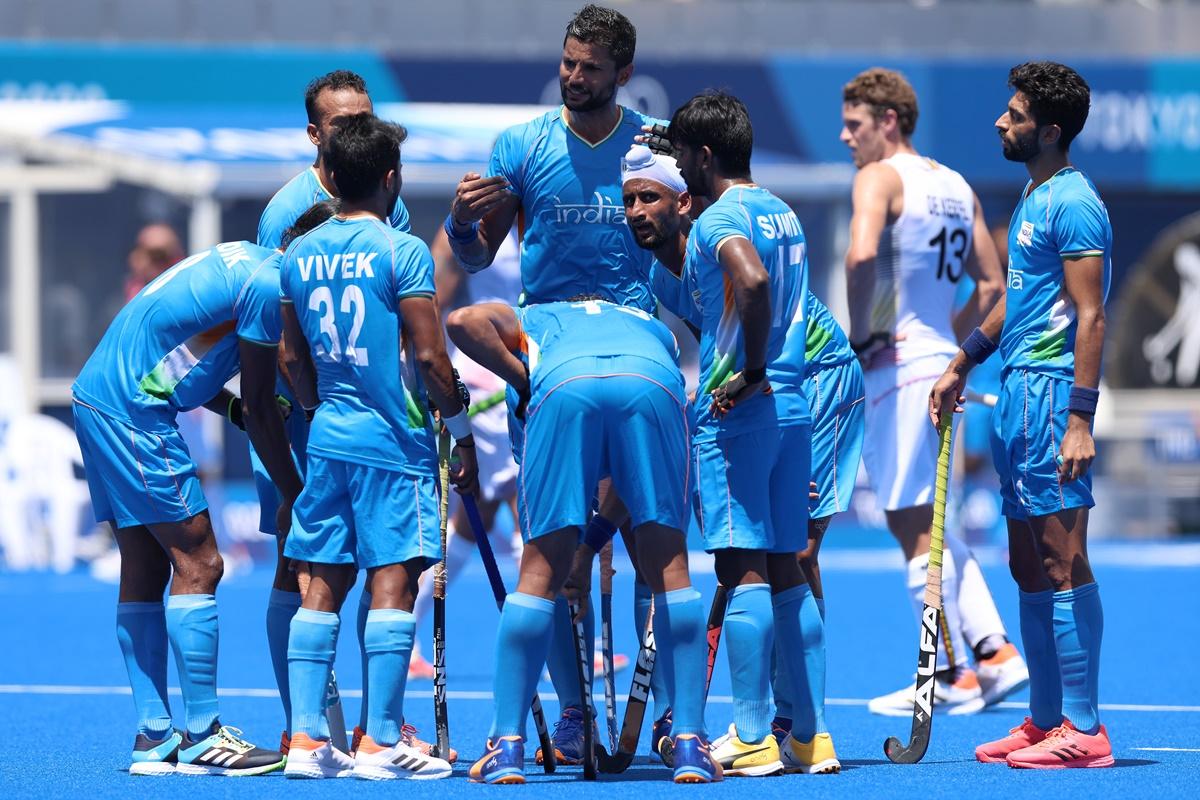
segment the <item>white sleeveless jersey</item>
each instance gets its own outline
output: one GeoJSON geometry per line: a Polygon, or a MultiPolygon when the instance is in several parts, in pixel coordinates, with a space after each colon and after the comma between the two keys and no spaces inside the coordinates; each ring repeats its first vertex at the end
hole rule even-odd
{"type": "Polygon", "coordinates": [[[492,263],[488,268],[467,276],[467,286],[471,303],[496,302],[512,305],[517,304],[522,288],[520,265],[520,247],[515,225],[501,244],[492,263]]]}
{"type": "Polygon", "coordinates": [[[953,356],[958,346],[951,324],[957,282],[963,277],[966,259],[971,250],[975,208],[973,191],[959,173],[927,158],[903,152],[882,161],[898,171],[903,185],[903,211],[897,220],[883,229],[876,259],[876,281],[872,307],[871,330],[904,337],[895,345],[898,364],[931,355],[953,356]]]}

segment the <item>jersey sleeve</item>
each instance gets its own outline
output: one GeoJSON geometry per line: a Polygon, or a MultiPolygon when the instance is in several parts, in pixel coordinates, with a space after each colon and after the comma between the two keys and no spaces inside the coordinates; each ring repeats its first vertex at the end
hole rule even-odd
{"type": "Polygon", "coordinates": [[[693,230],[693,235],[699,236],[698,245],[699,252],[717,262],[717,252],[721,244],[731,238],[739,237],[753,241],[753,236],[749,214],[743,206],[730,203],[724,203],[710,207],[701,217],[693,230]]]}
{"type": "Polygon", "coordinates": [[[271,259],[258,266],[244,284],[234,306],[235,330],[239,338],[265,345],[277,345],[280,339],[282,326],[280,305],[281,290],[279,273],[271,259]]]}
{"type": "Polygon", "coordinates": [[[389,223],[393,229],[406,233],[411,233],[411,224],[409,212],[401,197],[398,196],[389,217],[389,223]]]}
{"type": "Polygon", "coordinates": [[[1107,212],[1102,202],[1090,192],[1081,192],[1074,197],[1055,205],[1052,218],[1055,244],[1061,257],[1075,257],[1102,256],[1110,246],[1110,225],[1107,212]]]}
{"type": "Polygon", "coordinates": [[[282,235],[286,229],[294,220],[290,222],[286,220],[287,215],[283,203],[276,202],[274,197],[267,205],[260,218],[257,233],[257,245],[273,249],[278,248],[282,240],[282,235]]]}
{"type": "Polygon", "coordinates": [[[524,159],[526,154],[525,137],[523,133],[525,125],[505,130],[496,141],[488,168],[488,176],[502,176],[508,181],[511,191],[519,197],[523,197],[524,191],[523,179],[524,175],[524,159]]]}
{"type": "Polygon", "coordinates": [[[434,263],[429,248],[421,241],[413,237],[408,237],[408,241],[398,242],[395,246],[393,266],[393,277],[394,295],[397,301],[413,296],[431,296],[435,295],[434,274],[434,263]]]}

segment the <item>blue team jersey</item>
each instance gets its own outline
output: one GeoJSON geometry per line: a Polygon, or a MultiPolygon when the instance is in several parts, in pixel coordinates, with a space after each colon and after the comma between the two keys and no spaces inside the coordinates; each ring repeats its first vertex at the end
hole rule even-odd
{"type": "Polygon", "coordinates": [[[1077,323],[1074,305],[1064,289],[1064,259],[1093,256],[1103,257],[1103,292],[1106,300],[1111,277],[1112,231],[1108,213],[1093,183],[1074,167],[1066,167],[1031,192],[1028,183],[1010,222],[1006,317],[1000,343],[1005,368],[1021,368],[1071,380],[1074,375],[1074,352],[1077,323]]]}
{"type": "Polygon", "coordinates": [[[529,122],[504,131],[496,142],[489,168],[489,176],[503,176],[521,202],[524,223],[521,248],[521,278],[528,304],[561,301],[577,295],[597,294],[616,303],[654,311],[654,300],[649,287],[651,252],[639,248],[626,222],[622,198],[621,160],[643,125],[658,121],[620,106],[621,120],[606,139],[592,146],[569,129],[561,107],[529,122]]]}
{"type": "MultiPolygon", "coordinates": [[[[640,309],[599,301],[557,302],[514,308],[521,330],[521,349],[518,355],[529,369],[531,395],[529,407],[535,407],[540,400],[568,371],[558,369],[578,359],[609,356],[627,358],[630,372],[639,372],[638,359],[645,359],[678,372],[679,352],[677,340],[665,324],[640,309]],[[546,379],[552,375],[556,377],[548,384],[546,379]]],[[[510,386],[507,392],[510,438],[515,458],[521,458],[524,423],[513,413],[519,400],[510,386]]]]}
{"type": "Polygon", "coordinates": [[[846,363],[856,358],[845,333],[824,304],[810,291],[807,295],[807,320],[805,358],[805,373],[808,377],[820,369],[846,363]]]}
{"type": "Polygon", "coordinates": [[[700,388],[696,395],[697,440],[717,438],[771,426],[812,422],[803,389],[807,335],[806,300],[808,281],[806,242],[800,223],[788,205],[768,191],[755,185],[737,185],[729,189],[698,218],[688,239],[685,275],[701,315],[700,388]],[[768,273],[772,316],[767,351],[767,376],[773,391],[739,404],[720,420],[711,415],[709,393],[745,367],[743,341],[732,286],[718,260],[718,248],[730,238],[749,239],[768,273]]]}
{"type": "MultiPolygon", "coordinates": [[[[260,218],[257,235],[258,244],[265,247],[279,248],[285,230],[294,224],[297,219],[314,204],[331,198],[330,194],[321,183],[314,168],[310,167],[297,175],[280,189],[268,203],[260,218]]],[[[411,232],[409,213],[402,199],[398,195],[388,220],[394,229],[407,233],[411,232]]]]}
{"type": "Polygon", "coordinates": [[[316,367],[320,405],[311,426],[308,453],[423,476],[436,468],[435,441],[425,393],[407,337],[403,335],[398,302],[408,296],[434,296],[433,263],[428,247],[414,236],[397,231],[375,218],[361,217],[342,219],[335,217],[293,242],[284,256],[280,279],[283,302],[292,302],[316,367]]]}
{"type": "Polygon", "coordinates": [[[676,275],[655,258],[652,265],[651,278],[652,291],[659,305],[681,319],[699,328],[701,321],[700,313],[691,295],[684,275],[676,275]]]}
{"type": "Polygon", "coordinates": [[[141,430],[153,431],[173,427],[176,412],[200,406],[217,395],[227,381],[239,371],[238,338],[272,347],[279,342],[281,325],[279,305],[279,253],[244,241],[225,243],[186,258],[150,282],[119,312],[72,387],[75,398],[141,430]]]}

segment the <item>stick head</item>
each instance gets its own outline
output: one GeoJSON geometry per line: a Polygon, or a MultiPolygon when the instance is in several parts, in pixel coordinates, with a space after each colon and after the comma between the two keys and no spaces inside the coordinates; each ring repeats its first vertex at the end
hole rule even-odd
{"type": "Polygon", "coordinates": [[[617,751],[610,755],[602,745],[597,744],[595,753],[597,766],[601,773],[610,774],[619,774],[624,772],[632,763],[635,754],[617,751]]]}
{"type": "Polygon", "coordinates": [[[929,740],[928,731],[914,731],[913,741],[906,745],[895,737],[889,737],[884,744],[884,752],[888,759],[894,763],[901,764],[913,764],[919,762],[926,753],[929,740]]]}

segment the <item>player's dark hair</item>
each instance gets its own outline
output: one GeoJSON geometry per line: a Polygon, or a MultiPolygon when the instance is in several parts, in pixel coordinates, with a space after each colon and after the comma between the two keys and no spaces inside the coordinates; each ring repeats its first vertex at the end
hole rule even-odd
{"type": "Polygon", "coordinates": [[[753,140],[753,131],[748,110],[739,99],[728,93],[717,91],[708,91],[695,96],[673,113],[668,130],[668,137],[673,145],[686,145],[694,149],[709,147],[725,175],[732,177],[749,177],[753,140]]]}
{"type": "Polygon", "coordinates": [[[403,127],[381,120],[373,114],[363,113],[341,118],[329,140],[324,163],[331,172],[340,197],[345,201],[356,202],[367,199],[377,190],[388,171],[398,169],[400,148],[408,133],[403,127]]]}
{"type": "Polygon", "coordinates": [[[337,198],[331,198],[316,203],[300,215],[294,223],[283,232],[280,247],[286,250],[293,240],[307,233],[323,223],[340,211],[341,201],[337,198]]]}
{"type": "Polygon", "coordinates": [[[366,82],[361,76],[351,70],[335,70],[310,81],[305,90],[305,105],[308,121],[312,124],[319,124],[316,103],[321,92],[326,90],[335,91],[345,89],[350,89],[363,94],[368,94],[366,82]]]}
{"type": "Polygon", "coordinates": [[[618,11],[588,3],[577,13],[568,24],[564,38],[564,45],[569,37],[586,44],[605,47],[616,64],[617,69],[623,68],[633,62],[636,45],[636,29],[629,19],[618,11]]]}
{"type": "Polygon", "coordinates": [[[1058,142],[1059,149],[1065,152],[1084,126],[1090,109],[1090,88],[1082,76],[1072,68],[1056,62],[1042,61],[1024,63],[1011,68],[1008,79],[1008,86],[1024,95],[1028,102],[1032,117],[1038,126],[1057,125],[1061,132],[1058,142]]]}
{"type": "Polygon", "coordinates": [[[899,130],[904,137],[911,137],[914,132],[919,113],[916,94],[908,80],[898,71],[875,67],[862,72],[843,87],[843,102],[847,104],[864,104],[870,106],[874,117],[879,120],[889,109],[896,113],[899,130]]]}

